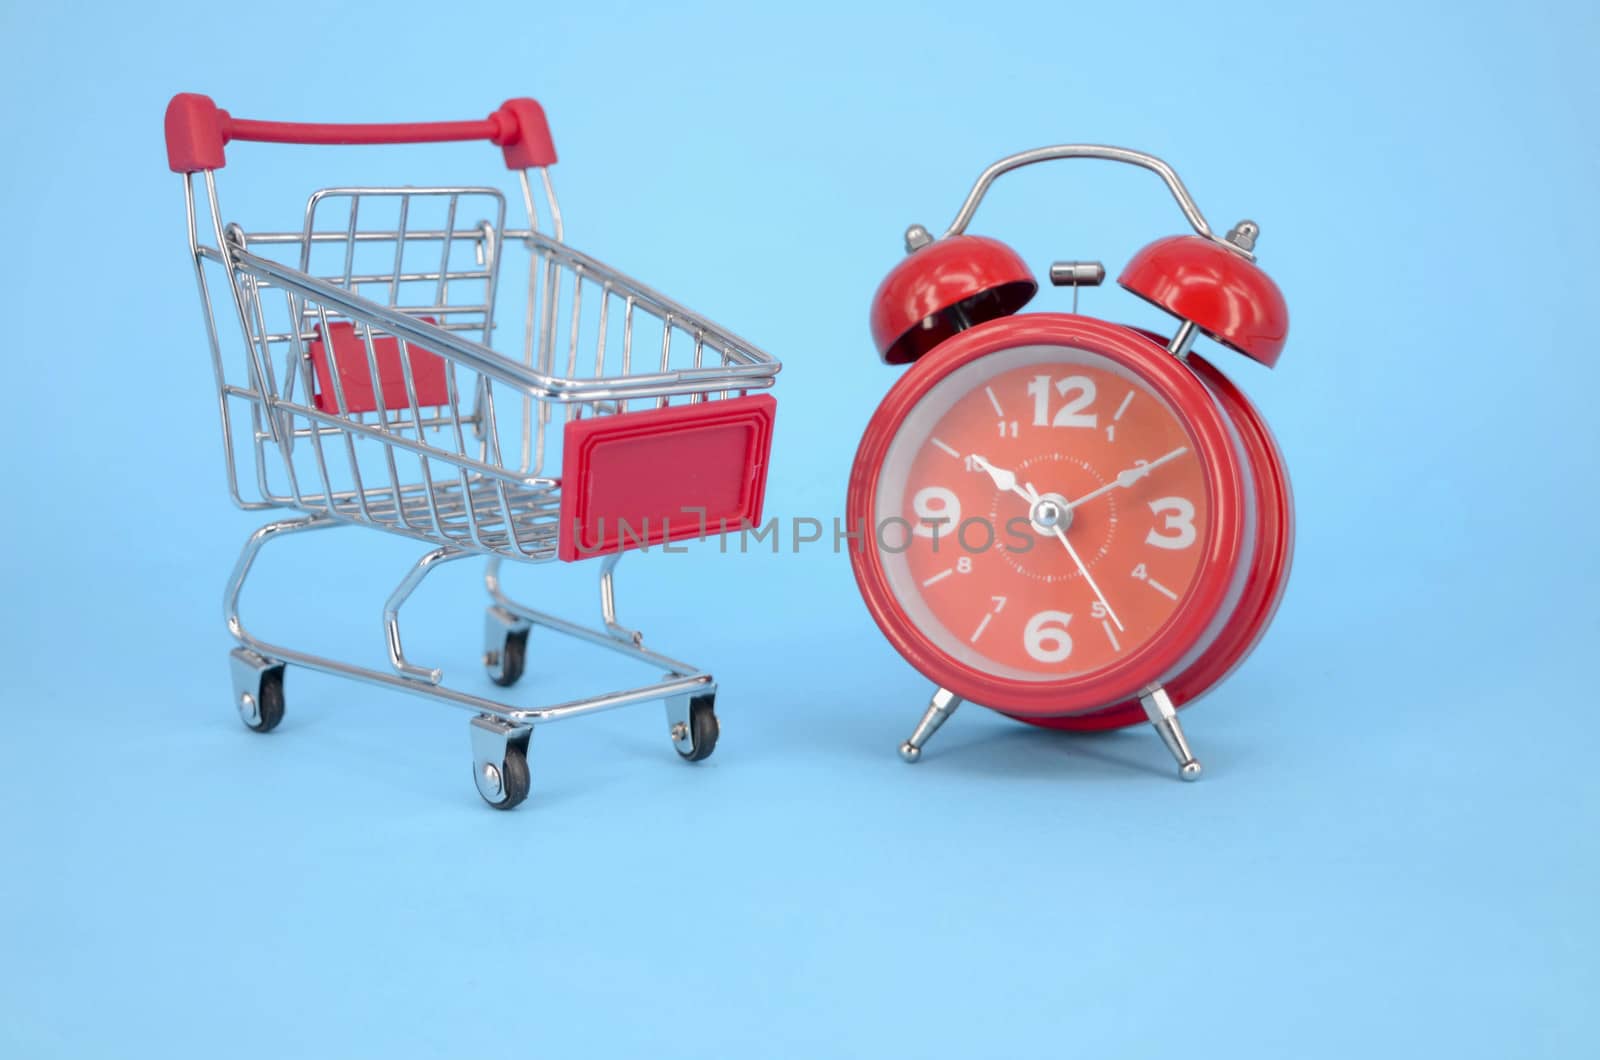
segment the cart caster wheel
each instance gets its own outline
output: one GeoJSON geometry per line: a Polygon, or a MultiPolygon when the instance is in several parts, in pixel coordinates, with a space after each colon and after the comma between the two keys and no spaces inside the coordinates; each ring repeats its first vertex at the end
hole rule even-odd
{"type": "Polygon", "coordinates": [[[282,722],[285,712],[284,679],[285,666],[262,657],[245,649],[237,649],[231,654],[235,706],[244,724],[253,731],[263,733],[270,732],[282,722]]]}
{"type": "Polygon", "coordinates": [[[474,764],[474,780],[481,797],[492,807],[498,810],[510,810],[521,804],[528,796],[531,786],[530,772],[525,751],[514,745],[509,745],[500,763],[474,764]]]}
{"type": "Polygon", "coordinates": [[[687,728],[683,733],[677,730],[684,728],[683,722],[674,728],[673,737],[675,748],[680,756],[687,761],[696,762],[708,758],[714,751],[720,731],[720,726],[714,710],[714,695],[702,695],[691,700],[687,728]]]}
{"type": "Polygon", "coordinates": [[[521,804],[528,796],[530,789],[530,773],[527,756],[532,732],[531,726],[519,727],[515,724],[489,715],[479,715],[472,720],[469,731],[473,755],[473,779],[480,796],[494,809],[509,810],[521,804]]]}
{"type": "Polygon", "coordinates": [[[526,652],[529,633],[528,629],[507,632],[498,651],[492,650],[486,653],[485,666],[491,680],[499,686],[509,687],[517,683],[525,671],[526,652]]]}

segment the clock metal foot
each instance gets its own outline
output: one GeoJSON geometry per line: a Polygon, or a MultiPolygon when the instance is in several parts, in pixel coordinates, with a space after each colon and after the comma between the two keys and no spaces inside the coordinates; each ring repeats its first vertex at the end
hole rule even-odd
{"type": "Polygon", "coordinates": [[[1189,782],[1198,779],[1203,771],[1201,765],[1195,758],[1189,746],[1177,717],[1176,709],[1164,689],[1158,687],[1140,698],[1141,704],[1154,727],[1179,765],[1180,778],[1189,782]]]}
{"type": "Polygon", "coordinates": [[[942,687],[935,692],[927,709],[909,739],[900,746],[900,755],[905,762],[914,763],[920,759],[923,746],[955,711],[962,701],[960,697],[942,687]]]}

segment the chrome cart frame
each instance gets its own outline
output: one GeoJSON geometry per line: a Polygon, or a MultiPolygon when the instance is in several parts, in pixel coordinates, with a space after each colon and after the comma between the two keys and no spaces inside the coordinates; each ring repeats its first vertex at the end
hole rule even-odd
{"type": "Polygon", "coordinates": [[[712,674],[644,647],[642,636],[616,620],[615,569],[623,548],[687,536],[662,524],[651,538],[600,537],[576,554],[569,536],[588,532],[562,488],[604,431],[624,426],[628,439],[691,439],[701,446],[749,436],[739,514],[759,515],[772,401],[752,394],[770,387],[780,365],[766,353],[625,275],[567,246],[548,166],[556,160],[542,112],[531,100],[512,100],[482,122],[371,126],[304,125],[236,120],[202,96],[180,95],[168,108],[169,164],[183,176],[187,229],[217,386],[230,495],[243,510],[292,509],[304,514],[268,523],[247,538],[224,595],[236,706],[247,727],[265,733],[284,717],[284,666],[291,664],[418,695],[470,711],[475,786],[490,806],[511,809],[529,794],[528,745],[536,725],[648,701],[664,701],[670,738],[679,756],[695,762],[711,755],[718,734],[712,674]],[[258,555],[268,541],[343,524],[364,525],[431,545],[391,592],[381,613],[389,670],[357,665],[263,640],[245,629],[238,600],[258,555]],[[299,230],[251,231],[222,219],[215,176],[229,140],[317,143],[396,143],[489,138],[517,173],[526,227],[507,227],[505,195],[483,186],[325,188],[310,195],[299,230]],[[564,702],[519,707],[443,682],[443,671],[410,661],[402,646],[399,609],[430,572],[467,555],[487,557],[484,667],[495,684],[512,686],[525,672],[528,635],[535,626],[604,647],[664,673],[648,683],[564,702]],[[505,558],[535,563],[598,554],[601,625],[590,628],[518,603],[503,592],[499,571],[505,558]],[[513,243],[530,254],[522,353],[515,359],[491,349],[502,251],[513,243]],[[241,341],[230,343],[218,318],[232,315],[241,341]],[[750,432],[706,433],[731,417],[750,432]],[[541,231],[534,186],[541,190],[549,231],[541,231]]]}

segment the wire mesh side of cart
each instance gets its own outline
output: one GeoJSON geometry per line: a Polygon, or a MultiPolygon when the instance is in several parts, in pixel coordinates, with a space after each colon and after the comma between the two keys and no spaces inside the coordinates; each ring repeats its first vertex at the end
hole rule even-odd
{"type": "Polygon", "coordinates": [[[222,411],[230,490],[244,508],[288,507],[372,526],[457,549],[538,561],[556,556],[559,533],[562,428],[571,420],[716,401],[770,387],[778,367],[773,358],[687,309],[561,242],[559,206],[544,172],[539,170],[551,232],[540,232],[530,177],[520,174],[527,228],[507,228],[505,195],[491,187],[328,188],[310,195],[299,231],[249,231],[222,220],[212,174],[185,175],[188,215],[222,411]],[[521,348],[511,357],[493,350],[500,274],[507,244],[527,249],[528,266],[521,348]]]}

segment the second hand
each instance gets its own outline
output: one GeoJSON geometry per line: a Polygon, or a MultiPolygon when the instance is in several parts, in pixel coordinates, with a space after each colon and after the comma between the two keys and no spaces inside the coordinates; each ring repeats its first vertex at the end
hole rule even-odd
{"type": "Polygon", "coordinates": [[[1061,542],[1108,615],[1119,631],[1125,632],[1125,628],[1094,580],[1087,567],[1060,527],[1052,527],[1054,534],[1061,542]]]}

